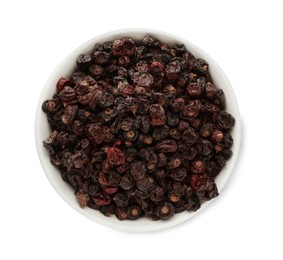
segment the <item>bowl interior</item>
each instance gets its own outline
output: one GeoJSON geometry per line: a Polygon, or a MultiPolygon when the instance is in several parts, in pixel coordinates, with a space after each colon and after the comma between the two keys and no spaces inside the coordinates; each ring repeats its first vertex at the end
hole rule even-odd
{"type": "Polygon", "coordinates": [[[57,82],[60,77],[67,77],[71,75],[75,68],[77,56],[84,53],[90,53],[93,49],[95,43],[119,39],[126,36],[130,37],[135,40],[140,40],[148,33],[152,34],[162,41],[168,44],[179,42],[184,44],[190,52],[198,58],[203,58],[208,62],[211,75],[214,83],[218,88],[222,88],[226,97],[226,110],[235,117],[236,123],[232,131],[232,135],[234,140],[234,144],[232,148],[233,154],[232,158],[227,163],[227,165],[216,178],[216,182],[219,192],[223,189],[231,174],[237,159],[239,151],[241,134],[240,119],[237,101],[232,88],[224,73],[212,58],[203,51],[188,41],[177,36],[155,30],[145,29],[127,29],[107,33],[96,37],[83,44],[71,53],[54,69],[43,90],[38,103],[35,126],[35,133],[37,150],[43,169],[51,184],[61,197],[72,207],[83,215],[96,222],[118,229],[128,231],[150,231],[164,229],[179,224],[195,215],[207,206],[211,201],[206,202],[202,204],[201,209],[194,213],[184,212],[179,214],[175,214],[172,218],[166,221],[153,221],[143,218],[133,221],[120,221],[114,216],[110,217],[106,217],[98,211],[88,208],[81,209],[77,202],[72,188],[62,180],[60,173],[49,161],[49,155],[46,149],[42,146],[42,141],[48,137],[50,133],[50,129],[47,120],[46,116],[41,109],[41,105],[46,99],[50,99],[55,92],[55,87],[57,82]]]}

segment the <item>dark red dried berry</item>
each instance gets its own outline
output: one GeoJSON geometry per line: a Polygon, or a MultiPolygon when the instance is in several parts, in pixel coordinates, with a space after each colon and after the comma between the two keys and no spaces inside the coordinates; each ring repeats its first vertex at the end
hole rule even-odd
{"type": "Polygon", "coordinates": [[[126,157],[124,153],[119,149],[115,147],[111,147],[107,149],[107,159],[106,157],[107,162],[111,165],[120,165],[125,163],[126,157]]]}
{"type": "Polygon", "coordinates": [[[156,145],[156,149],[158,152],[165,153],[169,153],[169,152],[171,153],[176,151],[177,149],[177,145],[175,141],[173,140],[165,140],[160,142],[156,145]]]}
{"type": "Polygon", "coordinates": [[[196,191],[204,191],[208,189],[212,182],[210,177],[204,173],[199,173],[201,174],[195,174],[191,175],[190,180],[191,187],[196,191]]]}
{"type": "Polygon", "coordinates": [[[76,94],[74,89],[68,86],[65,86],[61,92],[60,91],[59,95],[62,101],[68,104],[72,104],[76,102],[76,94]]]}
{"type": "Polygon", "coordinates": [[[191,172],[194,173],[203,173],[205,170],[205,162],[201,160],[196,160],[192,162],[191,167],[191,172]]]}
{"type": "Polygon", "coordinates": [[[95,78],[96,79],[102,78],[100,77],[103,76],[104,72],[104,70],[100,65],[94,64],[95,65],[91,65],[89,68],[89,69],[91,76],[95,78]]]}
{"type": "Polygon", "coordinates": [[[135,54],[136,50],[135,44],[133,40],[129,38],[124,38],[122,41],[122,51],[124,55],[133,56],[135,54]]]}
{"type": "Polygon", "coordinates": [[[216,130],[213,131],[211,137],[211,138],[213,141],[218,143],[222,141],[224,137],[224,135],[222,131],[216,129],[216,130]]]}
{"type": "Polygon", "coordinates": [[[56,85],[56,86],[57,93],[60,93],[63,89],[64,87],[71,84],[71,80],[68,78],[61,77],[58,81],[56,85]]]}
{"type": "Polygon", "coordinates": [[[211,99],[215,97],[217,93],[217,89],[211,82],[207,82],[205,86],[205,93],[207,98],[211,99]]]}
{"type": "Polygon", "coordinates": [[[166,117],[164,108],[160,105],[158,104],[154,104],[150,106],[149,112],[151,119],[151,124],[154,126],[160,126],[165,125],[166,121],[166,117]]]}
{"type": "Polygon", "coordinates": [[[189,101],[187,105],[184,106],[181,112],[180,116],[185,119],[187,119],[194,120],[198,115],[200,111],[201,107],[201,102],[198,100],[192,100],[194,101],[189,101]]]}
{"type": "Polygon", "coordinates": [[[94,197],[92,197],[92,198],[96,205],[101,206],[109,205],[111,203],[111,199],[109,195],[105,193],[100,193],[94,197]]]}
{"type": "Polygon", "coordinates": [[[185,104],[185,100],[182,98],[177,98],[172,100],[171,100],[170,104],[172,108],[172,109],[174,112],[178,112],[182,110],[185,104]]]}
{"type": "Polygon", "coordinates": [[[67,125],[71,124],[75,117],[77,112],[77,106],[69,106],[71,105],[64,107],[64,113],[62,117],[62,122],[67,125]]]}
{"type": "Polygon", "coordinates": [[[152,74],[155,75],[163,75],[164,69],[164,65],[161,63],[157,61],[155,61],[151,63],[150,68],[152,74]]]}
{"type": "Polygon", "coordinates": [[[115,194],[118,190],[118,188],[116,187],[106,187],[102,190],[106,193],[109,194],[115,194]]]}
{"type": "Polygon", "coordinates": [[[130,65],[131,61],[130,57],[126,55],[123,55],[119,57],[118,61],[118,65],[124,67],[128,67],[130,65]]]}
{"type": "Polygon", "coordinates": [[[147,87],[151,86],[153,82],[153,78],[151,74],[149,73],[143,72],[137,71],[139,72],[135,72],[133,76],[133,82],[138,85],[140,86],[147,87]]]}
{"type": "Polygon", "coordinates": [[[177,78],[181,70],[181,66],[179,62],[177,61],[173,61],[169,63],[166,66],[165,70],[166,76],[168,80],[173,81],[177,78]]]}
{"type": "Polygon", "coordinates": [[[123,41],[121,40],[116,40],[113,42],[112,49],[112,54],[115,56],[119,56],[123,54],[123,41]]]}
{"type": "Polygon", "coordinates": [[[197,97],[201,95],[201,86],[197,83],[190,83],[187,88],[188,95],[192,97],[197,97]]]}

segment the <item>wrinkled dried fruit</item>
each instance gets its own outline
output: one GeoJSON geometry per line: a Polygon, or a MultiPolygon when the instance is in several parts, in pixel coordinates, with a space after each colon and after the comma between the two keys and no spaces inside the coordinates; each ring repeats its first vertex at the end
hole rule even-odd
{"type": "Polygon", "coordinates": [[[71,76],[59,78],[54,90],[54,94],[50,99],[43,102],[42,109],[46,114],[52,133],[42,143],[49,153],[51,163],[60,170],[63,179],[74,189],[79,207],[88,207],[99,211],[106,216],[116,215],[119,220],[134,220],[144,216],[152,220],[168,219],[175,214],[185,211],[193,212],[200,208],[202,202],[216,198],[218,194],[215,178],[221,171],[232,154],[231,148],[233,141],[231,130],[235,123],[234,117],[225,110],[225,95],[222,89],[216,87],[209,72],[209,66],[206,60],[195,58],[182,43],[167,44],[160,42],[155,36],[147,34],[142,41],[136,42],[128,37],[102,43],[96,43],[91,53],[79,55],[76,61],[77,67],[71,76]]]}

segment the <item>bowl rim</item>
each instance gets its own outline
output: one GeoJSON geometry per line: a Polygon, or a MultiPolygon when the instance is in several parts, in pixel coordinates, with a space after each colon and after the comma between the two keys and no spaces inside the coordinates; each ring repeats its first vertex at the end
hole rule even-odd
{"type": "MultiPolygon", "coordinates": [[[[111,217],[106,217],[97,211],[102,217],[97,217],[94,209],[86,208],[82,209],[78,207],[77,202],[73,203],[74,198],[67,197],[62,190],[62,183],[58,183],[52,176],[51,172],[51,168],[55,169],[52,171],[58,171],[50,162],[46,154],[42,149],[42,140],[40,135],[43,113],[41,109],[43,101],[47,99],[46,93],[47,93],[52,81],[57,77],[57,81],[62,75],[62,66],[68,61],[73,58],[78,51],[87,49],[87,47],[92,46],[93,47],[96,42],[105,41],[101,39],[109,38],[124,37],[122,35],[131,37],[136,34],[152,34],[159,38],[165,38],[174,39],[174,42],[184,43],[192,53],[196,52],[201,55],[195,55],[207,60],[211,70],[212,66],[224,83],[218,87],[222,89],[225,84],[225,94],[227,99],[227,92],[229,92],[229,102],[231,102],[231,108],[233,108],[233,115],[236,120],[235,126],[232,131],[234,140],[238,140],[232,146],[233,155],[227,163],[225,176],[218,187],[220,194],[226,185],[231,176],[237,162],[240,150],[242,137],[242,130],[239,107],[234,91],[230,82],[224,72],[212,57],[200,48],[186,39],[170,33],[158,30],[146,28],[126,28],[124,29],[114,30],[96,36],[83,43],[68,54],[55,68],[51,73],[42,90],[40,96],[37,106],[35,118],[35,143],[39,159],[43,170],[50,183],[63,200],[79,213],[99,224],[123,231],[138,232],[144,232],[161,230],[169,228],[184,222],[200,212],[208,206],[215,199],[202,203],[201,208],[195,212],[190,213],[186,212],[174,215],[171,219],[163,221],[164,220],[152,221],[146,219],[147,223],[139,225],[132,224],[138,220],[132,221],[128,220],[124,221],[120,221],[113,216],[111,217]],[[146,224],[150,222],[150,226],[146,224]]],[[[212,72],[212,78],[216,77],[212,72]]],[[[55,84],[54,86],[54,94],[55,92],[55,84]]]]}

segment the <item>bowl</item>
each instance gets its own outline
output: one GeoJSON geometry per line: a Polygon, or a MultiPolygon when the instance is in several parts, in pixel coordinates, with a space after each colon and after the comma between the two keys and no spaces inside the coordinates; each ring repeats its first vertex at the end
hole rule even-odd
{"type": "Polygon", "coordinates": [[[211,200],[203,203],[198,211],[192,213],[186,212],[176,214],[171,218],[167,220],[163,220],[153,221],[145,218],[141,218],[134,221],[128,220],[120,221],[115,216],[107,217],[102,214],[98,211],[90,208],[80,208],[76,200],[73,189],[67,183],[62,180],[60,173],[50,162],[47,150],[43,147],[42,142],[50,133],[50,128],[47,119],[46,114],[42,112],[41,106],[44,101],[51,98],[55,91],[55,87],[57,82],[60,77],[67,77],[71,75],[76,65],[76,58],[83,53],[90,53],[93,49],[94,43],[109,41],[122,38],[126,36],[130,37],[135,40],[140,40],[148,33],[154,35],[161,41],[169,44],[177,42],[183,43],[192,54],[198,58],[202,58],[208,62],[213,81],[216,86],[223,89],[226,97],[226,110],[235,117],[236,122],[232,132],[234,143],[232,147],[233,155],[227,162],[227,164],[216,178],[216,183],[220,194],[230,177],[236,163],[239,152],[241,135],[240,116],[236,98],[231,85],[221,68],[217,64],[208,54],[187,40],[175,35],[151,29],[125,29],[110,32],[97,36],[86,42],[70,53],[53,71],[44,87],[40,96],[36,113],[35,128],[35,136],[38,155],[43,169],[50,182],[59,195],[74,209],[86,217],[96,222],[106,226],[125,231],[141,232],[165,229],[176,225],[186,221],[208,206],[213,201],[211,200]]]}

